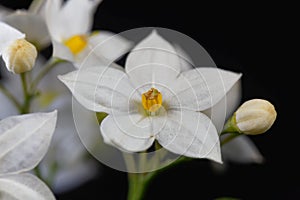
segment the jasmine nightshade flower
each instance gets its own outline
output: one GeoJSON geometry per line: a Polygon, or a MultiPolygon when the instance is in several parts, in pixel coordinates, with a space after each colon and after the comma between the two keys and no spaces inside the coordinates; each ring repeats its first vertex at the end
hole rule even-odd
{"type": "Polygon", "coordinates": [[[35,62],[37,55],[37,51],[34,45],[25,40],[25,35],[16,29],[0,21],[0,55],[3,59],[8,70],[12,72],[17,74],[29,71],[34,67],[35,62]]]}
{"type": "Polygon", "coordinates": [[[20,200],[24,199],[41,200],[54,200],[55,198],[51,191],[49,189],[43,182],[33,175],[27,172],[35,168],[47,152],[56,124],[57,116],[57,112],[56,111],[49,113],[38,113],[16,116],[6,118],[0,121],[0,199],[15,199],[20,200]]]}
{"type": "Polygon", "coordinates": [[[173,46],[154,31],[154,32],[138,44],[129,55],[126,62],[125,71],[103,66],[90,67],[67,74],[58,78],[65,83],[77,100],[88,109],[99,112],[105,112],[109,114],[102,122],[100,128],[104,141],[124,151],[137,152],[147,150],[156,139],[161,146],[174,153],[195,158],[208,158],[221,163],[220,145],[218,133],[216,128],[208,116],[201,112],[206,110],[216,105],[239,79],[241,75],[220,69],[203,67],[181,72],[181,63],[176,51],[173,46]]]}
{"type": "Polygon", "coordinates": [[[131,44],[125,39],[106,31],[99,31],[91,32],[94,11],[102,0],[70,0],[63,4],[63,0],[48,0],[46,4],[45,15],[53,46],[53,56],[73,62],[77,68],[89,54],[96,62],[106,59],[110,61],[118,58],[130,48],[131,44]],[[98,48],[94,48],[101,43],[103,44],[98,48]],[[102,43],[106,40],[110,41],[106,43],[102,43]]]}
{"type": "Polygon", "coordinates": [[[18,10],[9,10],[4,8],[0,9],[0,16],[1,16],[0,20],[6,23],[22,32],[26,34],[26,40],[30,42],[36,46],[36,48],[40,50],[43,49],[49,45],[51,41],[45,21],[44,14],[44,3],[40,2],[39,5],[35,6],[35,9],[31,9],[25,10],[26,9],[18,10]]]}

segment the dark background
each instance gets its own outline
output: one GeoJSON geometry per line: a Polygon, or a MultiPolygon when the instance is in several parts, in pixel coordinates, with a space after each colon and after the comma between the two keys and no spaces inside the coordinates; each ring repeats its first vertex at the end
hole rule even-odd
{"type": "MultiPolygon", "coordinates": [[[[299,90],[293,86],[297,85],[297,65],[291,63],[294,50],[287,45],[295,46],[294,42],[291,37],[293,33],[291,26],[294,12],[285,5],[272,3],[267,5],[260,3],[236,4],[232,5],[215,2],[205,3],[201,1],[135,0],[104,0],[97,10],[94,29],[109,30],[116,33],[133,28],[148,26],[162,27],[176,30],[185,34],[196,40],[207,50],[218,66],[226,69],[243,73],[243,101],[253,98],[263,98],[272,102],[276,108],[278,117],[274,125],[266,134],[252,137],[267,161],[262,165],[239,165],[231,163],[226,174],[216,174],[212,171],[208,162],[204,160],[197,160],[175,167],[161,174],[150,184],[146,199],[212,199],[223,196],[229,196],[244,199],[295,199],[300,198],[300,177],[298,159],[299,130],[297,126],[297,100],[293,97],[299,90]]],[[[75,199],[125,199],[127,189],[126,174],[103,166],[102,175],[73,192],[57,196],[58,200],[75,199]]],[[[1,4],[11,8],[27,8],[31,0],[0,0],[1,4]]]]}

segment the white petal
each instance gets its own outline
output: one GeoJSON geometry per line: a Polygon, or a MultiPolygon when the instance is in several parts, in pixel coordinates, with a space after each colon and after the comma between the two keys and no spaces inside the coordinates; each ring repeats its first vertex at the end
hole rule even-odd
{"type": "Polygon", "coordinates": [[[181,66],[180,64],[180,68],[181,72],[193,69],[195,66],[195,65],[192,60],[192,59],[187,53],[180,45],[176,44],[174,44],[174,47],[177,53],[180,60],[181,66]]]}
{"type": "Polygon", "coordinates": [[[163,129],[157,136],[157,140],[163,147],[172,152],[180,155],[184,155],[188,157],[199,158],[206,158],[211,159],[217,162],[221,162],[221,156],[219,138],[216,129],[210,120],[207,116],[199,112],[187,111],[188,110],[179,111],[175,111],[171,110],[173,111],[168,111],[168,116],[167,121],[163,129]]]}
{"type": "Polygon", "coordinates": [[[22,200],[26,199],[35,200],[55,200],[54,196],[47,186],[40,180],[36,177],[30,174],[16,174],[18,175],[13,175],[1,177],[0,175],[0,199],[13,200],[22,200]]]}
{"type": "Polygon", "coordinates": [[[102,55],[103,56],[109,60],[114,61],[116,60],[128,52],[132,45],[132,43],[123,37],[117,34],[112,33],[107,31],[100,31],[99,33],[95,34],[92,35],[89,39],[89,43],[93,48],[94,53],[98,55],[102,55]]]}
{"type": "Polygon", "coordinates": [[[0,55],[1,55],[3,50],[12,42],[18,39],[25,38],[25,34],[22,33],[16,29],[2,22],[0,22],[0,55]]]}
{"type": "Polygon", "coordinates": [[[138,112],[132,113],[124,113],[113,111],[106,123],[115,123],[118,128],[123,132],[129,136],[137,138],[147,139],[155,135],[152,134],[152,123],[151,118],[138,112]]]}
{"type": "Polygon", "coordinates": [[[164,84],[174,80],[180,71],[180,61],[175,50],[169,42],[164,39],[154,30],[150,35],[138,44],[131,52],[128,56],[125,69],[130,78],[136,86],[140,86],[146,83],[157,83],[164,84]]]}
{"type": "Polygon", "coordinates": [[[155,137],[142,138],[144,137],[138,137],[132,136],[139,134],[136,132],[131,132],[131,135],[130,135],[122,130],[118,126],[115,122],[113,118],[114,117],[110,115],[104,119],[101,124],[100,129],[105,143],[112,145],[119,149],[119,150],[131,152],[136,152],[143,151],[147,149],[151,146],[154,141],[155,137]]]}
{"type": "Polygon", "coordinates": [[[221,132],[226,121],[234,112],[238,107],[240,103],[242,94],[241,87],[241,79],[239,79],[234,85],[220,101],[211,108],[208,109],[202,112],[209,116],[212,121],[216,127],[219,133],[221,132]]]}
{"type": "Polygon", "coordinates": [[[111,112],[112,108],[121,111],[134,111],[135,101],[140,101],[140,96],[136,95],[128,79],[126,74],[120,70],[115,69],[110,67],[102,67],[98,66],[75,71],[59,77],[59,78],[70,90],[75,98],[84,106],[88,109],[93,111],[102,112],[111,112]]]}
{"type": "Polygon", "coordinates": [[[64,28],[64,25],[61,19],[61,15],[60,11],[62,4],[62,0],[47,0],[45,7],[45,18],[48,29],[52,40],[60,41],[61,42],[64,38],[65,33],[67,29],[64,28]]]}
{"type": "Polygon", "coordinates": [[[255,145],[250,139],[249,137],[242,135],[241,135],[223,146],[222,147],[222,154],[224,158],[224,160],[228,160],[233,162],[242,163],[262,163],[264,159],[263,157],[255,145]]]}
{"type": "Polygon", "coordinates": [[[53,57],[54,57],[66,60],[72,62],[73,62],[75,58],[74,57],[71,51],[70,51],[68,47],[67,47],[63,44],[57,41],[53,40],[52,39],[53,51],[53,57]]]}
{"type": "Polygon", "coordinates": [[[70,0],[72,1],[67,1],[63,6],[61,10],[60,17],[61,22],[64,26],[65,34],[64,32],[64,37],[68,38],[74,35],[85,34],[87,34],[90,30],[93,22],[93,18],[94,12],[99,4],[102,0],[70,0]]]}
{"type": "Polygon", "coordinates": [[[169,87],[174,91],[175,95],[170,99],[166,100],[170,108],[183,108],[196,111],[202,111],[206,109],[210,108],[220,101],[237,81],[240,79],[241,75],[236,73],[211,67],[207,68],[203,68],[201,67],[181,73],[181,74],[175,82],[169,87]]]}
{"type": "Polygon", "coordinates": [[[33,169],[41,160],[43,158],[47,151],[56,125],[57,113],[56,111],[49,113],[37,113],[18,116],[10,117],[0,121],[0,144],[1,142],[0,151],[0,174],[15,173],[26,171],[33,169]]]}
{"type": "Polygon", "coordinates": [[[26,39],[30,42],[34,44],[37,44],[39,49],[48,46],[50,43],[50,38],[46,24],[44,20],[40,15],[34,14],[29,13],[24,11],[17,11],[10,15],[5,17],[5,22],[21,31],[22,32],[26,34],[26,39]]]}

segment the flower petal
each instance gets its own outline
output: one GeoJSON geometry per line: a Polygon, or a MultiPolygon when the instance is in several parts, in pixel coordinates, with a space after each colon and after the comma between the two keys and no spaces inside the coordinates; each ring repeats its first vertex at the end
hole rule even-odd
{"type": "Polygon", "coordinates": [[[181,72],[187,71],[192,69],[196,66],[195,65],[192,60],[192,59],[187,53],[180,45],[176,44],[174,44],[174,47],[177,53],[180,60],[181,66],[180,64],[180,68],[181,72]]]}
{"type": "Polygon", "coordinates": [[[55,200],[54,196],[50,190],[46,185],[45,183],[44,183],[36,177],[30,174],[20,174],[1,177],[0,178],[0,198],[3,199],[24,200],[24,199],[37,200],[55,200]]]}
{"type": "Polygon", "coordinates": [[[40,15],[34,14],[29,13],[25,11],[17,11],[12,14],[5,17],[4,21],[10,25],[16,28],[22,32],[26,34],[26,39],[30,42],[36,45],[40,49],[46,47],[50,44],[50,38],[46,24],[44,20],[40,15]]]}
{"type": "Polygon", "coordinates": [[[136,86],[140,86],[145,83],[149,83],[164,84],[174,80],[180,71],[180,61],[177,54],[175,50],[170,43],[165,40],[154,30],[150,35],[138,44],[131,52],[128,57],[126,61],[126,65],[125,69],[131,80],[136,86]]]}
{"type": "Polygon", "coordinates": [[[0,56],[5,48],[12,42],[18,39],[25,38],[25,34],[22,33],[16,29],[2,22],[0,22],[0,56]]]}
{"type": "Polygon", "coordinates": [[[206,158],[211,159],[217,162],[221,162],[221,156],[219,138],[216,129],[210,120],[207,116],[200,112],[196,112],[184,110],[180,111],[170,110],[168,112],[168,117],[164,127],[161,132],[157,136],[157,140],[163,147],[172,152],[181,155],[194,158],[206,158]]]}
{"type": "Polygon", "coordinates": [[[242,94],[241,87],[241,79],[239,79],[219,102],[213,106],[213,107],[203,111],[207,116],[209,116],[213,123],[216,127],[219,134],[222,130],[226,120],[235,112],[238,107],[240,103],[242,94]]]}
{"type": "Polygon", "coordinates": [[[53,38],[59,41],[63,40],[75,35],[87,34],[90,30],[92,25],[94,12],[101,1],[102,0],[93,0],[95,1],[87,0],[73,0],[67,1],[63,6],[61,0],[56,0],[54,1],[50,0],[46,6],[46,17],[49,29],[53,38]]]}
{"type": "Polygon", "coordinates": [[[70,50],[64,45],[55,40],[52,40],[53,50],[53,57],[54,57],[66,60],[72,62],[73,62],[75,58],[74,57],[70,50]]]}
{"type": "MultiPolygon", "coordinates": [[[[147,137],[149,138],[137,137],[133,136],[133,134],[138,136],[138,132],[133,128],[131,134],[132,135],[130,135],[122,130],[118,126],[114,120],[113,116],[109,115],[102,122],[100,127],[101,133],[104,139],[104,142],[113,146],[117,148],[122,151],[135,152],[143,151],[147,149],[151,146],[154,141],[155,137],[147,137]]],[[[144,125],[143,123],[142,126],[144,125]]]]}
{"type": "Polygon", "coordinates": [[[47,0],[45,7],[45,19],[48,30],[52,40],[55,40],[60,42],[64,39],[64,35],[67,29],[65,29],[64,22],[61,21],[61,16],[60,11],[62,4],[63,1],[61,0],[47,0]]]}
{"type": "Polygon", "coordinates": [[[242,163],[262,163],[264,159],[263,157],[255,145],[250,139],[249,137],[242,135],[241,135],[223,146],[222,147],[222,154],[224,158],[224,160],[228,160],[233,162],[242,163]]]}
{"type": "Polygon", "coordinates": [[[114,61],[118,59],[126,53],[127,53],[132,46],[132,43],[123,37],[117,34],[112,33],[107,31],[100,31],[100,32],[96,34],[92,34],[90,38],[89,39],[89,43],[93,48],[93,50],[95,54],[104,56],[105,58],[109,60],[114,61]]]}
{"type": "Polygon", "coordinates": [[[56,124],[57,115],[57,111],[49,113],[37,113],[10,117],[0,121],[0,144],[1,142],[0,151],[0,174],[16,173],[33,169],[41,160],[47,152],[56,124]]]}
{"type": "Polygon", "coordinates": [[[170,108],[183,108],[196,111],[202,111],[206,109],[210,108],[220,101],[237,81],[240,79],[241,75],[236,73],[216,68],[209,67],[205,68],[200,67],[182,73],[174,83],[169,87],[174,91],[175,95],[169,99],[166,100],[170,108]]]}
{"type": "Polygon", "coordinates": [[[105,112],[109,113],[112,112],[112,109],[125,112],[129,111],[132,112],[135,110],[135,102],[140,100],[140,96],[136,95],[130,83],[126,74],[120,70],[109,67],[103,67],[97,66],[75,71],[59,77],[59,78],[70,90],[75,98],[85,107],[90,110],[98,112],[105,112]]]}

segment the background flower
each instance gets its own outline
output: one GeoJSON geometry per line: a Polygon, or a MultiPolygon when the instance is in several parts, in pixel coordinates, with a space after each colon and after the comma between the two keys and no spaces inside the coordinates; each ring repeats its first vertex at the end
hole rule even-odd
{"type": "Polygon", "coordinates": [[[45,15],[48,28],[52,40],[53,50],[53,56],[73,62],[77,68],[84,62],[87,56],[91,56],[90,62],[94,63],[111,61],[115,60],[124,54],[131,47],[131,43],[125,39],[108,31],[96,31],[92,32],[91,29],[93,22],[93,16],[96,9],[102,0],[96,0],[92,1],[88,0],[71,0],[65,3],[61,0],[48,0],[45,8],[46,15],[45,15]],[[102,43],[105,43],[99,48],[96,46],[102,43]]]}

